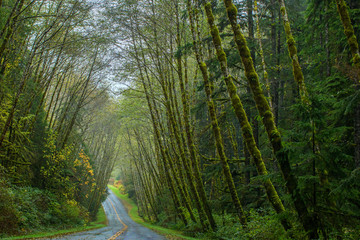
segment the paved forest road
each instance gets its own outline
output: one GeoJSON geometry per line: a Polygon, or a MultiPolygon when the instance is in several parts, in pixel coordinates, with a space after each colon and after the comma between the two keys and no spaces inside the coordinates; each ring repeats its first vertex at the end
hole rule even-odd
{"type": "Polygon", "coordinates": [[[108,220],[108,226],[104,228],[89,231],[67,235],[63,237],[54,239],[61,240],[80,240],[84,239],[89,240],[105,240],[109,239],[114,240],[114,239],[133,240],[164,240],[166,237],[161,236],[154,232],[136,223],[130,218],[122,204],[113,192],[110,189],[110,194],[106,200],[103,204],[104,209],[108,220]]]}

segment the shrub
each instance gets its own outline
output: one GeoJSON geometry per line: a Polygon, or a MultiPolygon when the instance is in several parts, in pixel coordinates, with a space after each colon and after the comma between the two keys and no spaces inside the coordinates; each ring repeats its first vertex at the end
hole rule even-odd
{"type": "Polygon", "coordinates": [[[261,240],[281,240],[290,239],[287,235],[276,216],[268,213],[261,208],[256,210],[250,210],[248,218],[248,223],[247,228],[243,228],[237,218],[232,214],[225,213],[222,215],[214,215],[215,220],[217,223],[218,227],[217,231],[208,233],[198,234],[198,238],[207,239],[240,240],[248,240],[252,239],[261,240]]]}
{"type": "Polygon", "coordinates": [[[18,226],[20,222],[20,215],[16,208],[15,200],[14,202],[15,197],[9,185],[5,180],[0,177],[0,237],[2,236],[1,234],[9,234],[16,233],[18,229],[18,226]]]}

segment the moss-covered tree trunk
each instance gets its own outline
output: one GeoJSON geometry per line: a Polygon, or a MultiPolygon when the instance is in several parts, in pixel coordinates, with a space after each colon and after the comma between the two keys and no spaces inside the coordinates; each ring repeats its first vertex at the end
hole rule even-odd
{"type": "MultiPolygon", "coordinates": [[[[180,203],[179,197],[177,195],[174,181],[168,170],[170,166],[168,159],[168,149],[163,145],[162,138],[158,124],[160,119],[155,105],[153,105],[154,102],[150,100],[150,95],[147,84],[145,81],[145,77],[143,72],[142,65],[137,47],[136,45],[134,33],[133,34],[133,44],[135,52],[135,56],[139,69],[141,82],[144,89],[146,100],[148,105],[154,132],[156,143],[158,147],[159,152],[162,159],[161,163],[167,182],[168,187],[174,202],[177,213],[182,220],[185,225],[189,224],[188,223],[186,218],[185,213],[180,203]]],[[[148,81],[150,80],[145,67],[146,76],[148,81]]]]}
{"type": "Polygon", "coordinates": [[[156,205],[155,195],[160,191],[155,190],[158,188],[157,185],[157,179],[153,172],[153,170],[149,164],[148,163],[150,157],[145,150],[143,146],[143,140],[136,131],[135,129],[134,132],[137,137],[138,149],[141,161],[139,161],[142,171],[141,171],[144,176],[144,183],[147,187],[146,188],[149,196],[150,202],[150,206],[153,212],[155,221],[158,221],[158,215],[157,217],[158,208],[156,205]]]}
{"type": "MultiPolygon", "coordinates": [[[[139,151],[143,152],[144,160],[145,161],[150,175],[154,184],[155,190],[156,190],[156,194],[161,195],[161,187],[159,181],[160,181],[160,177],[153,163],[152,158],[155,155],[151,155],[151,152],[147,150],[144,143],[145,141],[144,139],[140,137],[140,133],[135,129],[134,128],[134,133],[136,137],[137,141],[139,145],[139,151]]],[[[150,149],[152,146],[153,145],[150,145],[150,149]]]]}
{"type": "MultiPolygon", "coordinates": [[[[217,58],[220,64],[221,69],[230,99],[234,110],[240,124],[244,141],[249,152],[253,159],[259,175],[267,176],[263,181],[263,185],[266,191],[267,196],[270,202],[277,213],[283,213],[285,209],[279,196],[277,192],[268,175],[266,167],[256,143],[251,126],[248,120],[246,113],[244,109],[240,98],[237,93],[237,89],[229,72],[227,64],[227,58],[222,46],[222,42],[219,33],[218,29],[214,23],[214,17],[211,10],[211,3],[205,4],[205,9],[210,30],[214,46],[216,50],[217,58]]],[[[282,222],[285,229],[289,229],[290,225],[286,220],[282,221],[282,222]]]]}
{"type": "Polygon", "coordinates": [[[308,233],[309,238],[315,239],[318,238],[316,219],[310,214],[300,193],[298,186],[298,182],[290,166],[290,164],[287,151],[284,149],[280,134],[276,127],[273,115],[266,99],[260,86],[259,79],[254,67],[248,47],[245,38],[241,32],[239,24],[237,24],[237,9],[231,0],[224,0],[228,17],[234,34],[234,39],[242,61],[245,70],[245,74],[253,94],[254,99],[256,103],[256,106],[261,117],[274,152],[278,160],[283,177],[286,182],[286,186],[289,193],[290,193],[300,220],[304,228],[308,233]]]}
{"type": "MultiPolygon", "coordinates": [[[[157,213],[155,205],[155,201],[154,197],[152,193],[153,190],[150,185],[152,181],[148,181],[150,180],[146,177],[146,173],[148,172],[144,166],[143,161],[144,157],[141,150],[141,143],[140,145],[139,140],[137,137],[137,143],[139,151],[139,155],[138,157],[133,154],[133,161],[135,165],[137,172],[136,176],[137,175],[139,179],[139,185],[143,187],[140,187],[144,193],[144,195],[143,193],[145,199],[149,204],[153,214],[155,221],[158,221],[157,213]]],[[[129,131],[127,131],[129,145],[132,153],[136,152],[134,151],[132,146],[131,139],[129,131]]],[[[151,219],[149,212],[148,215],[149,219],[151,219]]]]}
{"type": "Polygon", "coordinates": [[[293,72],[294,78],[299,88],[300,97],[302,102],[303,102],[309,107],[311,103],[310,103],[307,90],[306,89],[303,73],[298,59],[296,45],[295,40],[292,34],[291,29],[290,22],[289,22],[285,4],[284,0],[279,0],[281,15],[282,13],[284,27],[286,35],[288,49],[290,58],[292,62],[293,72]]]}
{"type": "MultiPolygon", "coordinates": [[[[303,72],[298,59],[297,52],[296,43],[292,34],[290,23],[288,17],[286,8],[284,0],[279,0],[280,7],[280,11],[283,19],[283,23],[285,31],[286,36],[289,55],[292,61],[293,71],[293,75],[296,83],[298,84],[301,100],[305,107],[305,109],[309,115],[311,115],[312,107],[311,101],[309,99],[308,93],[306,89],[303,72]]],[[[329,195],[331,191],[329,184],[327,171],[324,169],[317,169],[316,157],[313,160],[313,174],[314,178],[318,173],[320,179],[320,183],[325,190],[329,195]]],[[[316,139],[316,134],[317,128],[313,119],[310,116],[310,124],[312,127],[312,142],[313,154],[320,154],[320,149],[319,144],[316,139]]],[[[317,204],[316,198],[317,192],[317,183],[314,183],[313,188],[313,205],[316,210],[317,204]]],[[[332,198],[327,196],[325,199],[328,205],[333,206],[337,205],[332,198]]]]}
{"type": "MultiPolygon", "coordinates": [[[[355,87],[358,91],[360,88],[360,60],[359,45],[351,21],[346,3],[344,0],[336,0],[337,7],[338,11],[340,17],[344,28],[344,32],[347,38],[350,49],[352,56],[352,61],[354,65],[357,70],[357,78],[355,83],[355,87]]],[[[358,169],[360,166],[360,103],[355,107],[354,130],[355,156],[355,164],[358,169]]]]}
{"type": "MultiPolygon", "coordinates": [[[[180,50],[181,45],[180,24],[179,17],[178,4],[177,3],[176,7],[177,43],[178,48],[177,59],[177,71],[179,82],[181,96],[182,110],[182,115],[187,143],[187,147],[185,147],[186,155],[188,155],[190,159],[184,165],[191,191],[197,208],[199,213],[199,218],[204,230],[210,229],[216,229],[216,225],[207,199],[206,194],[200,172],[196,149],[191,131],[189,104],[188,91],[186,88],[185,83],[183,78],[182,59],[182,54],[180,50]],[[191,161],[192,169],[189,165],[191,161]]],[[[188,82],[186,79],[186,83],[188,82]]]]}
{"type": "Polygon", "coordinates": [[[199,43],[198,45],[195,29],[194,22],[192,18],[192,10],[191,5],[189,0],[187,2],[188,11],[190,18],[190,26],[193,38],[193,46],[197,62],[201,72],[203,79],[205,88],[206,100],[208,108],[210,118],[218,156],[219,156],[223,171],[226,183],[227,183],[234,206],[240,221],[242,225],[246,225],[247,223],[246,217],[243,210],[240,200],[238,196],[228,163],[228,160],[225,154],[224,150],[224,146],[222,137],[216,114],[216,110],[214,102],[212,98],[212,89],[206,64],[202,59],[202,51],[199,43]]]}
{"type": "Polygon", "coordinates": [[[256,23],[256,36],[258,41],[259,47],[259,53],[261,60],[261,64],[263,71],[263,77],[266,88],[269,105],[274,114],[273,108],[272,105],[272,100],[270,88],[270,84],[266,67],[265,59],[263,51],[262,38],[261,39],[260,24],[258,14],[258,9],[257,0],[254,0],[254,7],[256,23]]]}
{"type": "Polygon", "coordinates": [[[349,14],[347,5],[345,1],[343,0],[336,0],[337,7],[338,11],[340,17],[344,28],[344,32],[346,36],[350,49],[352,55],[352,59],[353,63],[358,70],[357,83],[358,84],[360,84],[360,59],[359,46],[351,21],[349,14]]]}
{"type": "Polygon", "coordinates": [[[0,59],[1,61],[4,56],[3,55],[5,51],[7,45],[10,40],[11,36],[12,36],[14,31],[16,28],[16,24],[18,24],[17,20],[20,14],[24,4],[25,0],[17,0],[17,1],[14,6],[12,11],[10,14],[8,22],[4,27],[2,30],[1,37],[2,39],[2,34],[6,32],[5,36],[2,41],[0,47],[0,59]]]}
{"type": "Polygon", "coordinates": [[[182,165],[186,165],[187,160],[185,154],[181,141],[180,133],[179,133],[174,114],[170,105],[170,100],[165,86],[162,86],[163,92],[165,99],[165,104],[167,113],[169,130],[170,134],[170,141],[172,146],[174,150],[175,157],[174,162],[170,159],[169,160],[170,167],[173,172],[175,180],[178,186],[181,198],[189,213],[192,220],[196,222],[195,216],[194,216],[185,182],[183,170],[183,166],[181,166],[180,161],[182,162],[182,165]],[[177,166],[175,171],[174,164],[177,166]]]}

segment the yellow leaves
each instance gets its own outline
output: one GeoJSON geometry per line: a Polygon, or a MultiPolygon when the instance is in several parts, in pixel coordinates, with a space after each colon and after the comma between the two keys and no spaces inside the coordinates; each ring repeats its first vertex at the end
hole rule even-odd
{"type": "Polygon", "coordinates": [[[70,206],[74,206],[72,207],[77,206],[78,206],[77,200],[76,202],[73,198],[72,200],[67,200],[66,203],[70,206]]]}
{"type": "Polygon", "coordinates": [[[83,171],[89,176],[94,176],[94,171],[90,163],[90,158],[85,154],[83,149],[82,148],[79,154],[79,159],[76,159],[74,162],[75,167],[83,167],[83,171]]]}
{"type": "Polygon", "coordinates": [[[74,167],[76,167],[81,166],[81,162],[77,159],[75,159],[74,163],[74,167]]]}

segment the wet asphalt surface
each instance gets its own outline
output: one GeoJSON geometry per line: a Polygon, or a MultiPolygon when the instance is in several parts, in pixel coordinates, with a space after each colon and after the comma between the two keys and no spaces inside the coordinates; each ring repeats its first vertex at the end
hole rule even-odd
{"type": "Polygon", "coordinates": [[[106,214],[108,221],[108,226],[100,229],[93,230],[67,235],[62,237],[54,238],[52,240],[56,239],[57,240],[104,240],[113,239],[132,240],[165,240],[166,238],[146,228],[141,225],[136,223],[130,218],[121,202],[111,190],[108,197],[102,204],[106,214]],[[118,234],[122,232],[121,236],[118,234]]]}

